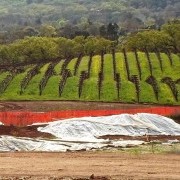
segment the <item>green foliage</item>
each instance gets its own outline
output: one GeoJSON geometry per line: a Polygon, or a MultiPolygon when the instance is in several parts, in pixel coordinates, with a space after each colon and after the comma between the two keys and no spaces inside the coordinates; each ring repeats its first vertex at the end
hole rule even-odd
{"type": "Polygon", "coordinates": [[[162,31],[168,35],[168,41],[169,41],[168,43],[169,47],[173,49],[176,52],[180,52],[180,22],[178,21],[173,21],[175,22],[171,22],[162,26],[162,31]]]}
{"type": "Polygon", "coordinates": [[[94,56],[92,62],[91,74],[90,78],[86,80],[83,88],[83,91],[81,99],[84,100],[91,100],[96,101],[98,98],[98,92],[97,90],[98,86],[97,81],[98,83],[98,74],[100,70],[101,63],[100,61],[100,57],[98,56],[94,56]]]}
{"type": "MultiPolygon", "coordinates": [[[[78,87],[80,75],[83,70],[87,72],[88,68],[89,56],[84,56],[79,66],[78,72],[76,76],[69,77],[66,83],[61,97],[58,96],[58,85],[62,77],[60,74],[62,65],[64,61],[59,59],[59,62],[54,69],[56,73],[49,79],[42,96],[39,96],[39,84],[50,63],[46,63],[40,70],[40,73],[33,77],[29,84],[22,95],[20,95],[20,83],[30,69],[34,67],[34,65],[27,67],[25,72],[16,75],[4,93],[0,95],[0,100],[70,100],[95,101],[99,101],[98,94],[98,75],[100,71],[101,67],[101,56],[94,56],[92,60],[91,72],[90,78],[85,80],[84,83],[81,97],[79,100],[78,93],[78,87]]],[[[163,53],[160,54],[163,60],[162,64],[163,66],[163,71],[161,71],[156,54],[154,53],[150,53],[150,58],[152,63],[153,71],[153,75],[156,79],[159,87],[159,101],[156,100],[153,90],[151,86],[145,82],[147,78],[150,74],[148,63],[146,55],[142,52],[138,52],[139,61],[142,69],[142,79],[140,82],[141,89],[140,94],[140,102],[145,103],[172,104],[179,104],[179,100],[177,103],[173,96],[171,91],[167,85],[161,82],[161,79],[168,76],[175,80],[179,79],[179,75],[180,63],[179,58],[176,54],[172,54],[173,66],[171,66],[167,55],[163,53]]],[[[111,53],[104,56],[104,78],[102,86],[101,98],[100,101],[119,102],[123,102],[136,103],[136,93],[134,84],[127,79],[126,68],[123,53],[116,53],[116,72],[120,74],[121,79],[120,94],[120,99],[118,100],[117,96],[116,83],[114,79],[113,66],[113,61],[111,53]]],[[[135,55],[132,51],[131,53],[127,53],[127,58],[129,63],[130,75],[138,75],[138,71],[137,66],[135,59],[135,55]]],[[[67,68],[71,70],[72,76],[74,73],[74,68],[78,58],[73,58],[67,66],[67,68]]],[[[9,72],[4,72],[0,74],[0,82],[4,79],[9,72]]],[[[180,86],[178,84],[176,89],[180,90],[180,86]]]]}
{"type": "Polygon", "coordinates": [[[45,25],[43,25],[40,30],[40,36],[51,37],[55,37],[57,35],[56,30],[53,26],[45,25]]]}
{"type": "Polygon", "coordinates": [[[165,143],[164,144],[160,143],[152,142],[146,145],[136,146],[138,147],[127,148],[123,149],[125,152],[130,153],[134,155],[137,155],[138,156],[142,154],[153,154],[151,153],[156,154],[177,154],[177,156],[180,152],[180,147],[179,143],[175,143],[170,145],[165,143]]]}
{"type": "Polygon", "coordinates": [[[0,0],[0,23],[2,36],[3,36],[1,40],[5,43],[8,42],[8,43],[20,38],[24,38],[26,36],[38,35],[51,37],[58,36],[70,37],[71,38],[81,34],[92,35],[97,35],[101,34],[99,28],[108,24],[111,26],[112,24],[116,24],[120,27],[115,26],[115,31],[111,31],[111,34],[106,33],[106,36],[113,40],[117,40],[119,34],[123,35],[127,32],[134,32],[143,28],[160,28],[162,24],[168,21],[179,17],[179,0],[114,0],[97,0],[99,1],[91,0],[52,0],[0,0]]]}
{"type": "Polygon", "coordinates": [[[110,50],[113,42],[105,39],[104,38],[94,37],[89,37],[86,39],[82,36],[77,37],[73,39],[68,39],[61,37],[57,38],[47,37],[26,37],[25,39],[19,40],[11,44],[7,45],[1,45],[0,48],[0,65],[4,64],[9,65],[13,65],[24,63],[28,64],[37,63],[41,63],[46,62],[55,61],[58,59],[70,59],[74,57],[78,57],[81,53],[82,55],[86,54],[88,55],[91,54],[97,54],[103,51],[105,52],[110,50]]]}
{"type": "Polygon", "coordinates": [[[179,53],[180,51],[180,22],[178,21],[172,21],[172,22],[165,24],[162,26],[162,30],[161,31],[155,30],[146,30],[132,35],[126,38],[125,45],[128,49],[138,49],[143,51],[145,49],[149,49],[147,50],[153,51],[157,49],[161,51],[165,51],[168,49],[176,53],[179,53]]]}
{"type": "Polygon", "coordinates": [[[130,49],[135,49],[135,48],[140,50],[144,50],[146,47],[149,50],[153,51],[154,50],[157,48],[158,49],[164,49],[167,44],[168,44],[169,36],[163,32],[161,31],[154,30],[150,30],[148,31],[138,32],[138,33],[128,38],[127,37],[127,41],[126,46],[130,49]]]}
{"type": "Polygon", "coordinates": [[[105,55],[104,66],[104,79],[102,87],[103,91],[102,89],[102,100],[107,101],[113,101],[117,100],[117,95],[115,83],[113,73],[113,63],[112,56],[110,55],[105,55]]]}

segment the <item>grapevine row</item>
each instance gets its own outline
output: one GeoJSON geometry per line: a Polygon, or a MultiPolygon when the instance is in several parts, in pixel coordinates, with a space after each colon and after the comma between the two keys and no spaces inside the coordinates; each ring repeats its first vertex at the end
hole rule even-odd
{"type": "Polygon", "coordinates": [[[85,71],[82,71],[80,76],[79,83],[78,95],[79,97],[80,98],[82,94],[83,85],[85,80],[89,78],[89,74],[85,71]]]}
{"type": "Polygon", "coordinates": [[[27,74],[23,79],[20,84],[20,94],[22,94],[25,90],[27,87],[29,83],[32,79],[33,77],[40,73],[40,68],[41,70],[42,65],[38,65],[40,64],[37,65],[29,71],[28,70],[27,74]]]}
{"type": "Polygon", "coordinates": [[[72,76],[71,71],[69,69],[65,69],[63,72],[61,81],[59,83],[59,97],[61,97],[66,83],[68,78],[72,76]]]}
{"type": "Polygon", "coordinates": [[[153,76],[149,76],[146,80],[145,82],[152,86],[157,102],[159,99],[159,89],[157,81],[155,77],[153,76]]]}
{"type": "Polygon", "coordinates": [[[44,75],[39,84],[39,95],[41,96],[43,91],[45,88],[50,77],[57,74],[55,73],[54,68],[56,64],[55,63],[51,63],[48,67],[48,68],[44,75]]]}
{"type": "Polygon", "coordinates": [[[178,101],[178,90],[177,90],[175,82],[169,77],[166,77],[162,79],[161,82],[167,84],[171,90],[172,93],[176,101],[178,101]]]}
{"type": "Polygon", "coordinates": [[[139,79],[137,75],[132,75],[130,79],[131,82],[134,83],[136,90],[137,102],[140,102],[140,83],[139,79]]]}

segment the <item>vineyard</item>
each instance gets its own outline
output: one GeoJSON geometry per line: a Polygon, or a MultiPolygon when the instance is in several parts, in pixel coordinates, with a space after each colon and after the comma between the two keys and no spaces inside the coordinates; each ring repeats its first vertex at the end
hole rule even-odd
{"type": "Polygon", "coordinates": [[[21,66],[14,68],[5,68],[0,71],[0,100],[69,100],[92,101],[124,102],[131,103],[149,103],[180,105],[180,60],[179,56],[171,53],[148,52],[147,50],[144,52],[127,52],[124,50],[121,52],[109,54],[93,55],[64,60],[64,59],[43,64],[39,63],[34,65],[21,66]]]}

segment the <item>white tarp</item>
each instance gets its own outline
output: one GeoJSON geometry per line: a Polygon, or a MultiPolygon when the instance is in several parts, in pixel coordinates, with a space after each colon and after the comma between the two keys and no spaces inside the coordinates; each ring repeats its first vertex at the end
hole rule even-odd
{"type": "Polygon", "coordinates": [[[8,136],[0,136],[0,150],[1,152],[16,151],[35,151],[54,152],[65,152],[69,150],[70,151],[86,150],[95,149],[101,149],[109,146],[114,147],[123,147],[139,145],[144,143],[143,141],[133,140],[119,141],[121,140],[116,141],[102,140],[98,142],[79,142],[63,141],[58,139],[54,140],[45,140],[26,138],[19,138],[8,136]]]}
{"type": "Polygon", "coordinates": [[[143,113],[141,114],[132,115],[126,114],[109,116],[99,117],[91,117],[75,118],[61,121],[63,120],[48,123],[47,126],[38,128],[39,131],[49,133],[53,135],[58,138],[51,140],[47,140],[24,138],[17,138],[9,136],[0,136],[0,151],[55,151],[64,152],[68,150],[72,151],[77,150],[102,149],[101,148],[110,146],[111,147],[123,147],[137,145],[144,143],[141,141],[108,140],[101,139],[101,136],[114,135],[138,136],[147,135],[171,135],[176,136],[180,135],[180,125],[176,123],[172,120],[168,118],[162,116],[151,114],[147,114],[143,113]]]}
{"type": "Polygon", "coordinates": [[[52,134],[57,137],[64,140],[77,141],[90,141],[88,142],[94,141],[96,142],[100,140],[96,138],[107,135],[122,135],[131,136],[154,135],[180,135],[180,125],[176,123],[172,120],[168,118],[159,115],[142,113],[133,115],[127,114],[109,116],[99,117],[91,117],[75,118],[62,121],[57,121],[49,123],[46,127],[41,127],[37,129],[42,132],[46,132],[52,134]]]}

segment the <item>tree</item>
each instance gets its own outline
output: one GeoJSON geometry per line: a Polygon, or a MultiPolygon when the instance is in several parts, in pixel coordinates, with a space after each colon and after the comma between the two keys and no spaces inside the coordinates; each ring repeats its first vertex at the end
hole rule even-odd
{"type": "Polygon", "coordinates": [[[76,56],[79,56],[80,54],[83,55],[84,53],[86,40],[84,36],[76,36],[73,40],[75,43],[74,51],[75,51],[76,56]]]}
{"type": "Polygon", "coordinates": [[[169,47],[173,48],[173,49],[175,53],[179,53],[180,51],[180,21],[173,21],[175,22],[170,22],[162,26],[162,31],[166,33],[169,37],[168,39],[169,41],[168,46],[169,44],[169,47]]]}
{"type": "Polygon", "coordinates": [[[21,53],[20,54],[20,60],[26,63],[42,63],[44,62],[56,60],[58,58],[58,54],[57,52],[58,48],[56,43],[54,40],[54,39],[46,37],[28,37],[24,39],[16,42],[16,45],[21,53]]]}
{"type": "Polygon", "coordinates": [[[168,45],[168,39],[169,39],[168,35],[163,32],[155,30],[147,30],[149,31],[138,32],[138,33],[131,36],[127,38],[125,43],[127,48],[132,50],[133,49],[137,49],[141,50],[148,49],[150,51],[154,51],[155,49],[164,50],[168,45]]]}
{"type": "Polygon", "coordinates": [[[43,25],[40,29],[40,36],[51,37],[55,37],[57,34],[56,30],[53,26],[47,25],[43,25]]]}
{"type": "Polygon", "coordinates": [[[24,36],[36,36],[40,33],[34,28],[29,26],[23,29],[24,36]]]}
{"type": "Polygon", "coordinates": [[[100,36],[101,36],[105,38],[107,37],[107,29],[105,25],[103,25],[99,28],[100,36]]]}
{"type": "Polygon", "coordinates": [[[0,45],[0,64],[3,65],[7,65],[11,64],[11,59],[9,55],[11,54],[9,54],[9,50],[8,46],[4,45],[0,45]]]}
{"type": "Polygon", "coordinates": [[[74,57],[75,55],[75,42],[72,40],[61,37],[62,38],[56,38],[55,42],[56,42],[58,50],[58,57],[60,57],[62,59],[69,59],[74,57]]]}
{"type": "Polygon", "coordinates": [[[115,23],[109,23],[107,27],[107,35],[108,39],[112,40],[113,41],[118,41],[119,35],[119,26],[115,23]]]}
{"type": "Polygon", "coordinates": [[[97,38],[92,36],[89,36],[86,40],[86,42],[84,46],[85,52],[86,54],[92,56],[96,50],[96,48],[97,38]]]}
{"type": "Polygon", "coordinates": [[[104,54],[108,52],[110,52],[111,49],[113,45],[113,42],[104,38],[97,38],[95,46],[96,47],[96,51],[94,51],[98,54],[102,54],[103,53],[104,54]]]}

